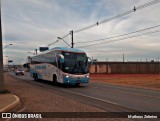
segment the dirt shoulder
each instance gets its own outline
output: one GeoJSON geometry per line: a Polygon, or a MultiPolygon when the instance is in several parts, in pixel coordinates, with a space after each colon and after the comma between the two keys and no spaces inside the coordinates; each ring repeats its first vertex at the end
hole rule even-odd
{"type": "Polygon", "coordinates": [[[91,81],[94,82],[107,83],[111,84],[127,86],[136,87],[151,89],[156,90],[160,90],[160,75],[156,74],[91,74],[90,77],[91,81]]]}

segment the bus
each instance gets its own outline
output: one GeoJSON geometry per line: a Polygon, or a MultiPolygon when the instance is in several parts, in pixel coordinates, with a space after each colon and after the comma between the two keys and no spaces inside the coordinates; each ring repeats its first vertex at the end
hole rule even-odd
{"type": "Polygon", "coordinates": [[[30,57],[30,76],[35,79],[33,80],[39,80],[37,79],[52,81],[55,86],[57,83],[66,84],[77,85],[84,83],[89,83],[89,69],[88,58],[85,52],[81,50],[73,48],[59,47],[55,47],[55,48],[48,50],[47,50],[40,54],[32,57],[30,57]]]}

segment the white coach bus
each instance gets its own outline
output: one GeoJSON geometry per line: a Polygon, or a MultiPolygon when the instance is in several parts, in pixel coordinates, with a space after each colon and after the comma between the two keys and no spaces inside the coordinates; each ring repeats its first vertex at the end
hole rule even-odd
{"type": "Polygon", "coordinates": [[[85,52],[84,51],[72,48],[61,47],[57,47],[46,51],[41,54],[34,56],[30,58],[30,76],[36,80],[40,79],[45,80],[53,81],[54,84],[60,83],[63,84],[67,84],[78,85],[81,83],[88,83],[89,81],[89,71],[88,58],[85,52]]]}

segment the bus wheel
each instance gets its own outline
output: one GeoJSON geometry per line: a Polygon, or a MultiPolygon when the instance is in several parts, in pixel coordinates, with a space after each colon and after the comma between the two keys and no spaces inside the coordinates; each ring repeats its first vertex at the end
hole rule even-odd
{"type": "Polygon", "coordinates": [[[57,85],[57,76],[55,75],[53,75],[53,85],[57,85]]]}

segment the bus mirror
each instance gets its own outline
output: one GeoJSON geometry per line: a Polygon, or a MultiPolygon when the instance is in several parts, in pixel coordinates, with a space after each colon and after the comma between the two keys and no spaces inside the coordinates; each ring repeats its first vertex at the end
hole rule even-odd
{"type": "Polygon", "coordinates": [[[90,61],[89,63],[92,65],[93,64],[93,60],[91,58],[87,57],[90,61]]]}
{"type": "Polygon", "coordinates": [[[61,54],[59,54],[60,58],[60,63],[64,63],[64,56],[61,54]]]}

